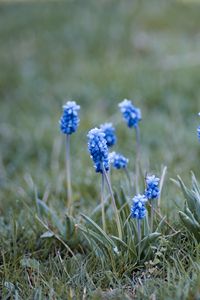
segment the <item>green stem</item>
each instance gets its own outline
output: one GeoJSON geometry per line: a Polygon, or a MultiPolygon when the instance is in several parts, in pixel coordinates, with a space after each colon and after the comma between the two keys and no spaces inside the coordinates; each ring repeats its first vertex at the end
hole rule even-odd
{"type": "Polygon", "coordinates": [[[130,176],[129,172],[128,172],[127,168],[124,168],[124,171],[126,176],[128,180],[129,186],[130,191],[132,192],[133,186],[130,176]]]}
{"type": "Polygon", "coordinates": [[[118,231],[119,238],[122,239],[122,233],[120,221],[119,216],[118,210],[116,204],[114,197],[113,191],[106,171],[104,166],[102,163],[103,169],[103,173],[105,177],[107,185],[108,185],[108,188],[111,196],[112,202],[113,207],[116,218],[116,222],[118,231]]]}
{"type": "Polygon", "coordinates": [[[102,178],[101,189],[101,200],[102,216],[102,221],[103,229],[106,233],[106,227],[105,214],[104,199],[104,174],[102,174],[102,178]]]}
{"type": "Polygon", "coordinates": [[[140,160],[140,136],[139,127],[138,125],[135,129],[136,133],[136,162],[135,169],[136,167],[135,174],[135,178],[136,194],[140,193],[139,192],[139,176],[140,160]]]}
{"type": "Polygon", "coordinates": [[[154,209],[153,200],[151,200],[151,221],[150,219],[151,223],[150,228],[151,228],[151,232],[153,232],[153,223],[154,213],[154,209]]]}
{"type": "Polygon", "coordinates": [[[73,210],[72,201],[72,195],[71,178],[70,161],[70,135],[67,134],[66,137],[66,166],[67,184],[67,206],[69,214],[70,215],[72,215],[73,210]]]}
{"type": "Polygon", "coordinates": [[[140,254],[141,250],[141,224],[140,219],[137,219],[137,223],[138,237],[138,256],[140,261],[140,257],[141,253],[140,254]]]}

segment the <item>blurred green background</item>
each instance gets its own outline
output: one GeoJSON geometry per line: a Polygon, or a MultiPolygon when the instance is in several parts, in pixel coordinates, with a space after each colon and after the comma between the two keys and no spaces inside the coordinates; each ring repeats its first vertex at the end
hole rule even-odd
{"type": "Polygon", "coordinates": [[[200,149],[195,131],[199,122],[197,114],[200,109],[200,4],[189,1],[106,1],[78,1],[58,1],[0,2],[0,9],[0,180],[1,214],[7,214],[8,208],[13,207],[16,200],[27,197],[27,191],[35,186],[42,198],[47,190],[48,198],[65,199],[65,187],[64,136],[60,134],[58,121],[62,112],[62,106],[68,98],[75,100],[81,105],[81,122],[78,132],[72,136],[73,184],[77,200],[85,204],[96,195],[98,187],[98,177],[94,172],[87,150],[87,130],[106,121],[112,121],[117,128],[118,144],[115,149],[130,157],[130,171],[133,166],[135,155],[135,141],[134,132],[128,129],[123,122],[117,104],[125,98],[132,99],[135,105],[141,108],[143,117],[141,124],[142,160],[144,171],[151,171],[160,174],[161,167],[166,165],[168,169],[168,181],[165,187],[166,202],[171,203],[179,198],[176,187],[169,180],[178,174],[187,179],[191,169],[199,176],[199,161],[200,149]]]}

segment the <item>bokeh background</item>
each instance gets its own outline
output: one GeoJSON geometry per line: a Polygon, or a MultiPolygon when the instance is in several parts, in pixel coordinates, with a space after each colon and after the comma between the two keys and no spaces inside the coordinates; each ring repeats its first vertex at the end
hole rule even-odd
{"type": "Polygon", "coordinates": [[[20,199],[31,199],[36,192],[40,197],[58,206],[58,200],[64,207],[65,197],[65,168],[64,137],[60,134],[58,121],[62,112],[62,106],[68,98],[75,100],[81,105],[81,122],[78,132],[72,136],[72,159],[73,187],[78,206],[86,205],[96,198],[99,184],[87,151],[87,141],[86,134],[89,129],[106,121],[111,121],[117,127],[118,143],[115,149],[130,157],[130,170],[133,166],[135,157],[135,141],[134,132],[126,127],[122,120],[117,104],[125,98],[132,99],[135,105],[141,108],[143,117],[141,124],[142,162],[144,170],[151,171],[159,175],[164,164],[169,168],[164,193],[167,207],[180,205],[181,197],[177,189],[170,179],[179,174],[187,181],[192,169],[200,177],[199,166],[200,147],[197,139],[196,130],[199,120],[197,114],[200,110],[200,1],[106,1],[78,0],[73,1],[0,1],[0,179],[1,215],[5,215],[14,207],[21,211],[20,199]]]}

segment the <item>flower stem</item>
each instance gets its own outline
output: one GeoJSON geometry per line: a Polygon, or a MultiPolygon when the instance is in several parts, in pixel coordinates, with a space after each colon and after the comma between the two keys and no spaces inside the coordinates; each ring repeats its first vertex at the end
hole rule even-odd
{"type": "Polygon", "coordinates": [[[139,126],[137,125],[135,129],[136,133],[136,157],[135,174],[135,180],[136,192],[138,195],[139,191],[139,176],[140,160],[140,137],[139,126]]]}
{"type": "Polygon", "coordinates": [[[111,184],[106,171],[104,166],[102,163],[103,171],[103,175],[105,176],[106,182],[108,186],[109,191],[111,196],[112,202],[113,207],[116,219],[116,221],[118,232],[119,238],[122,239],[122,233],[120,221],[119,216],[118,210],[116,204],[114,197],[113,191],[111,185],[111,184]]]}
{"type": "Polygon", "coordinates": [[[102,174],[102,178],[101,189],[101,200],[102,216],[102,221],[103,229],[106,233],[106,226],[105,215],[104,200],[104,174],[102,174]]]}
{"type": "Polygon", "coordinates": [[[160,182],[160,191],[158,199],[158,207],[157,205],[158,209],[158,212],[161,213],[160,209],[161,207],[161,195],[164,182],[167,170],[167,169],[166,165],[163,169],[160,182]]]}
{"type": "Polygon", "coordinates": [[[153,223],[154,213],[154,209],[153,200],[151,200],[151,221],[150,219],[151,225],[150,223],[151,232],[153,232],[153,223]]]}
{"type": "Polygon", "coordinates": [[[70,215],[72,215],[73,210],[72,203],[72,195],[71,178],[70,161],[70,135],[67,134],[66,137],[66,167],[67,183],[67,206],[69,214],[70,215]]]}
{"type": "Polygon", "coordinates": [[[133,184],[131,180],[130,175],[127,169],[128,168],[125,168],[123,169],[128,180],[129,188],[129,190],[132,192],[133,187],[134,189],[133,184]]]}
{"type": "Polygon", "coordinates": [[[141,253],[140,254],[141,250],[141,224],[140,219],[137,219],[137,223],[138,237],[138,256],[140,261],[140,257],[141,253]]]}

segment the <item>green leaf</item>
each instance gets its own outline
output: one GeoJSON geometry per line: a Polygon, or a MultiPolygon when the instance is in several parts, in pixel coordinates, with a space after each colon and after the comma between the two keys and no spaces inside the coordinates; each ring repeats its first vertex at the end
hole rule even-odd
{"type": "Polygon", "coordinates": [[[39,263],[40,262],[35,259],[25,258],[23,259],[21,259],[20,263],[22,267],[24,267],[29,268],[34,270],[38,270],[40,265],[39,263]]]}
{"type": "Polygon", "coordinates": [[[193,172],[192,173],[192,184],[195,191],[197,193],[200,195],[200,186],[196,179],[196,178],[193,172]]]}
{"type": "Polygon", "coordinates": [[[200,222],[200,196],[197,191],[196,194],[194,190],[190,191],[184,184],[181,178],[179,176],[178,178],[179,182],[183,193],[186,199],[187,203],[188,206],[190,210],[194,216],[197,221],[200,222]]]}
{"type": "Polygon", "coordinates": [[[118,247],[121,248],[123,248],[129,251],[129,253],[130,251],[132,255],[136,257],[137,256],[136,251],[132,251],[134,250],[132,249],[123,241],[119,238],[115,236],[111,236],[116,242],[118,247]]]}
{"type": "Polygon", "coordinates": [[[54,234],[55,239],[56,239],[64,245],[62,246],[66,246],[65,247],[71,254],[76,260],[76,262],[78,262],[74,253],[65,241],[56,233],[51,230],[48,226],[49,225],[46,225],[36,214],[36,218],[39,222],[47,231],[52,232],[52,234],[54,234]]]}
{"type": "MultiPolygon", "coordinates": [[[[78,227],[82,232],[82,233],[88,242],[89,245],[92,249],[97,257],[101,257],[100,258],[108,256],[110,249],[113,249],[117,246],[115,245],[114,247],[109,244],[108,244],[103,240],[102,239],[100,235],[92,230],[83,226],[79,225],[78,227]]],[[[114,252],[113,253],[114,255],[114,252]]]]}
{"type": "Polygon", "coordinates": [[[37,199],[37,204],[40,208],[41,212],[40,214],[44,214],[47,218],[51,218],[51,220],[53,224],[53,226],[54,226],[58,229],[59,233],[63,236],[65,231],[65,229],[60,219],[53,210],[48,207],[45,203],[45,202],[39,199],[37,199]]]}
{"type": "Polygon", "coordinates": [[[143,239],[142,238],[141,245],[141,252],[148,248],[151,244],[155,242],[158,238],[159,237],[161,236],[161,233],[155,232],[153,233],[152,233],[147,236],[143,239]]]}
{"type": "Polygon", "coordinates": [[[95,232],[99,234],[100,238],[108,245],[112,247],[116,247],[115,243],[112,240],[101,228],[99,225],[98,225],[91,219],[87,216],[83,214],[80,215],[91,225],[95,232]]]}
{"type": "Polygon", "coordinates": [[[76,234],[75,231],[75,222],[73,218],[71,216],[65,215],[65,225],[66,223],[65,229],[64,238],[66,241],[70,240],[74,238],[76,234]]]}
{"type": "Polygon", "coordinates": [[[193,234],[198,241],[200,241],[200,226],[195,220],[195,222],[187,215],[183,212],[181,211],[179,211],[179,215],[181,220],[185,226],[189,231],[189,232],[193,234]]]}
{"type": "Polygon", "coordinates": [[[157,227],[156,232],[160,232],[162,227],[163,227],[164,222],[166,218],[166,216],[164,216],[161,220],[157,227]]]}
{"type": "MultiPolygon", "coordinates": [[[[103,247],[98,247],[100,246],[96,243],[95,238],[96,240],[96,236],[93,235],[90,230],[86,229],[80,225],[78,227],[82,232],[83,235],[85,239],[88,243],[89,247],[92,249],[97,257],[104,257],[105,255],[104,250],[103,252],[103,247]]],[[[99,240],[97,241],[101,243],[101,240],[97,239],[99,240]]],[[[105,246],[104,244],[103,246],[105,246]]]]}

